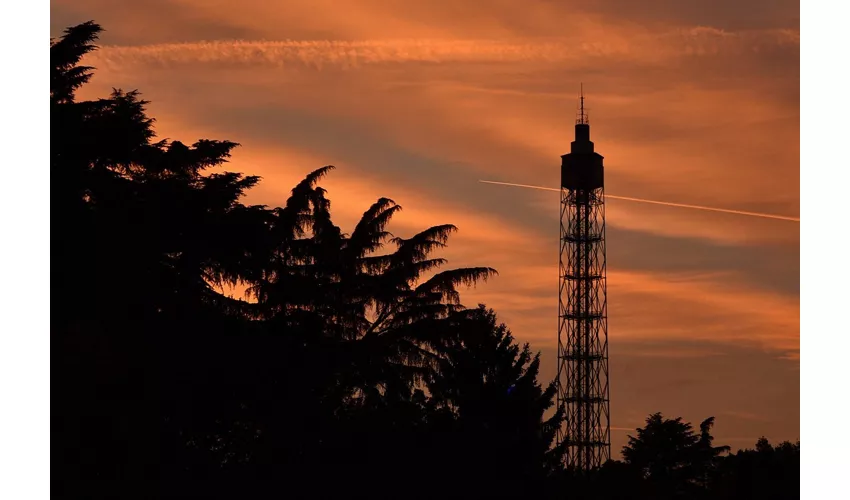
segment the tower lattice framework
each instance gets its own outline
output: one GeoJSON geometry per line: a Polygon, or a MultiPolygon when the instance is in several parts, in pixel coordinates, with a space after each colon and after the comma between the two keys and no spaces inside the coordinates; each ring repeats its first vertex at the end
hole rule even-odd
{"type": "Polygon", "coordinates": [[[557,435],[557,443],[564,446],[564,461],[566,466],[585,472],[603,464],[611,457],[608,363],[604,181],[603,157],[595,152],[582,94],[580,115],[576,121],[575,136],[570,153],[562,156],[560,203],[560,234],[557,402],[565,405],[565,421],[557,435]]]}

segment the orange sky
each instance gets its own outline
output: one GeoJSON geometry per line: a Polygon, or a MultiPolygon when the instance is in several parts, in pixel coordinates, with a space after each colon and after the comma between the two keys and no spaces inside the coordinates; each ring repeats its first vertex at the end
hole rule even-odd
{"type": "MultiPolygon", "coordinates": [[[[782,0],[643,0],[580,1],[334,0],[267,1],[175,0],[112,2],[105,0],[52,0],[51,37],[67,26],[92,19],[104,25],[103,48],[84,62],[99,68],[80,98],[103,96],[113,87],[142,90],[160,136],[190,142],[203,137],[241,142],[229,168],[265,177],[248,202],[281,205],[292,186],[310,170],[329,163],[339,167],[322,185],[329,190],[337,223],[348,230],[373,200],[386,195],[404,207],[392,230],[403,237],[432,224],[453,223],[460,229],[445,253],[452,266],[485,265],[497,268],[501,276],[461,295],[468,306],[481,301],[494,308],[518,338],[543,352],[544,376],[554,376],[556,346],[558,193],[480,184],[478,178],[557,187],[560,159],[572,140],[577,88],[584,81],[596,149],[606,157],[606,189],[610,194],[794,216],[799,214],[799,3],[782,0]]],[[[752,445],[761,434],[774,441],[799,438],[799,224],[610,200],[607,206],[609,325],[613,444],[617,456],[628,432],[655,410],[695,422],[714,414],[718,441],[735,447],[752,445]]]]}

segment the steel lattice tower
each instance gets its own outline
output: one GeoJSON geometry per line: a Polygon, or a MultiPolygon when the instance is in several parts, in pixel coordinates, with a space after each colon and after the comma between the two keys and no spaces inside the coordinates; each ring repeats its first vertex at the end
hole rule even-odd
{"type": "Polygon", "coordinates": [[[565,421],[557,435],[557,442],[565,446],[564,462],[566,466],[582,471],[587,471],[601,465],[609,459],[611,454],[609,402],[605,233],[603,157],[594,151],[582,91],[580,113],[575,126],[575,136],[570,153],[562,156],[561,175],[558,356],[557,403],[565,405],[565,421]]]}

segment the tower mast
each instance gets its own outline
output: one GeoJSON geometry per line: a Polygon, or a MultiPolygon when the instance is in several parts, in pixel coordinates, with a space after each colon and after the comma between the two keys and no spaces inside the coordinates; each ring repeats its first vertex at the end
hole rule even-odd
{"type": "Polygon", "coordinates": [[[594,151],[594,144],[590,140],[590,125],[585,108],[582,84],[579,114],[576,120],[575,136],[570,153],[562,155],[561,176],[558,343],[557,403],[565,405],[565,420],[557,435],[557,443],[564,446],[564,465],[582,471],[588,471],[601,465],[610,458],[610,431],[608,363],[606,267],[603,157],[594,151]]]}

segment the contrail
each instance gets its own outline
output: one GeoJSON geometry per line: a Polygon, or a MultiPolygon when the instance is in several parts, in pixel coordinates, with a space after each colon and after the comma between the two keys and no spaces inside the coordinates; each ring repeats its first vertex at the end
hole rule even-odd
{"type": "MultiPolygon", "coordinates": [[[[635,198],[610,195],[606,193],[604,197],[608,198],[629,201],[675,207],[695,209],[740,215],[789,221],[799,222],[800,218],[771,214],[744,211],[694,205],[667,202],[635,198]]],[[[527,188],[551,191],[560,191],[560,189],[539,186],[502,182],[483,180],[479,181],[483,183],[527,188]]]]}

